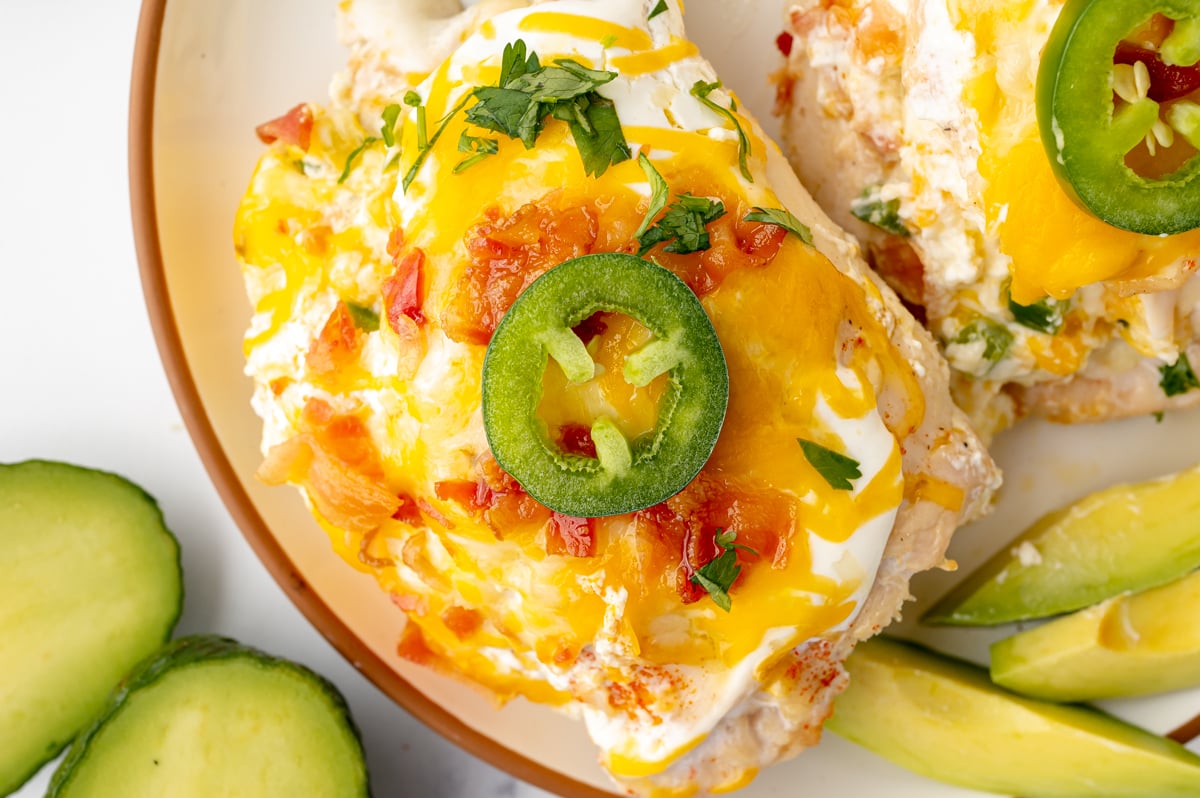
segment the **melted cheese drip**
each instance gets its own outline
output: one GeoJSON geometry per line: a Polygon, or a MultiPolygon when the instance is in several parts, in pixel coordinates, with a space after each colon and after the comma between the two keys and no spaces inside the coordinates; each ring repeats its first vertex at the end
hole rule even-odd
{"type": "MultiPolygon", "coordinates": [[[[344,186],[334,181],[354,142],[335,117],[320,117],[308,159],[328,161],[323,179],[310,181],[283,157],[265,157],[239,212],[237,235],[257,316],[245,346],[260,385],[259,408],[271,404],[263,385],[278,377],[304,382],[303,353],[339,296],[368,304],[391,268],[383,244],[395,226],[427,255],[426,352],[414,374],[397,370],[394,336],[385,323],[364,351],[364,368],[317,392],[352,406],[365,406],[392,487],[426,501],[425,526],[390,520],[373,541],[363,542],[327,525],[334,547],[353,564],[370,544],[380,584],[407,607],[433,657],[505,697],[519,694],[551,704],[589,697],[585,715],[613,773],[637,778],[658,773],[699,744],[720,719],[764,686],[779,658],[808,639],[846,628],[867,596],[905,489],[895,431],[916,428],[924,410],[912,371],[871,310],[875,290],[844,277],[822,254],[790,235],[768,267],[738,269],[702,300],[724,345],[732,387],[726,422],[706,472],[791,495],[800,507],[786,560],[746,569],[727,614],[707,600],[685,606],[675,589],[672,567],[626,515],[596,522],[596,558],[547,556],[543,528],[516,522],[499,538],[479,516],[435,495],[438,480],[471,479],[473,462],[487,450],[477,407],[484,347],[454,343],[436,326],[467,264],[464,236],[489,207],[510,212],[560,186],[564,202],[595,200],[639,217],[645,208],[646,178],[634,160],[618,164],[598,178],[588,178],[565,124],[550,120],[533,150],[500,135],[499,153],[456,175],[459,135],[469,129],[461,112],[448,123],[407,192],[396,185],[417,151],[415,112],[409,112],[399,169],[387,172],[383,147],[368,148],[344,186]],[[863,474],[852,491],[833,491],[805,459],[796,438],[818,440],[859,460],[863,474]],[[607,679],[649,667],[665,682],[638,711],[612,710],[594,696],[607,679]],[[899,385],[905,417],[882,420],[875,398],[885,385],[899,385]],[[447,611],[463,606],[481,614],[480,627],[467,637],[447,622],[447,611]],[[331,225],[318,252],[296,245],[296,228],[316,228],[331,225]],[[353,260],[360,268],[334,271],[339,260],[353,260]]],[[[716,79],[685,38],[676,10],[646,24],[647,2],[563,0],[553,10],[518,10],[492,18],[417,89],[426,106],[429,133],[476,86],[495,82],[503,44],[522,37],[544,63],[567,56],[597,68],[628,68],[600,92],[614,101],[631,148],[649,153],[664,176],[693,176],[755,206],[781,206],[766,179],[766,143],[750,118],[738,115],[751,140],[752,184],[738,173],[738,144],[730,124],[688,94],[694,81],[716,79]]],[[[280,397],[287,413],[268,411],[268,442],[288,437],[312,388],[301,385],[280,397]]],[[[609,394],[604,400],[619,410],[639,402],[609,394]]],[[[711,99],[726,106],[732,99],[718,90],[711,99]]]]}

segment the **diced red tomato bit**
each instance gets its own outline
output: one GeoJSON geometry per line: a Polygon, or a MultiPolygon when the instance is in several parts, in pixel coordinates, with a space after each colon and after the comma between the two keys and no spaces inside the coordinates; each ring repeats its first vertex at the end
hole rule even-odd
{"type": "Polygon", "coordinates": [[[355,363],[359,357],[363,341],[363,333],[356,327],[345,303],[339,301],[318,336],[311,344],[305,360],[308,369],[316,375],[326,376],[345,369],[355,363]]]}
{"type": "Polygon", "coordinates": [[[1200,88],[1200,65],[1184,66],[1172,66],[1165,64],[1155,51],[1123,41],[1117,45],[1114,57],[1114,64],[1133,64],[1140,61],[1146,65],[1150,78],[1150,85],[1147,96],[1157,102],[1165,102],[1186,96],[1200,88]]]}
{"type": "Polygon", "coordinates": [[[425,255],[422,250],[415,248],[402,255],[395,256],[395,272],[383,282],[381,288],[387,320],[391,329],[399,335],[403,335],[407,319],[419,325],[425,324],[426,320],[422,307],[422,298],[424,291],[424,275],[425,255]]]}
{"type": "Polygon", "coordinates": [[[489,211],[485,219],[466,234],[466,246],[471,261],[452,291],[441,323],[448,336],[457,341],[480,344],[487,344],[498,323],[518,295],[535,279],[555,265],[590,252],[597,236],[597,224],[594,211],[582,206],[557,207],[557,197],[552,195],[541,201],[525,205],[506,218],[496,208],[489,211]]]}
{"type": "Polygon", "coordinates": [[[790,57],[794,42],[794,37],[790,32],[784,31],[777,36],[775,42],[778,50],[786,57],[790,57]]]}
{"type": "Polygon", "coordinates": [[[398,497],[400,503],[398,508],[392,516],[392,519],[411,525],[419,525],[423,524],[423,520],[418,503],[414,498],[405,494],[400,494],[398,497]]]}
{"type": "Polygon", "coordinates": [[[594,519],[567,516],[557,512],[552,512],[547,530],[547,553],[554,555],[566,555],[576,557],[591,557],[595,555],[594,519]]]}
{"type": "Polygon", "coordinates": [[[313,117],[311,109],[306,103],[300,103],[281,116],[271,120],[256,127],[256,133],[261,142],[268,145],[280,140],[287,145],[296,146],[307,152],[309,148],[313,123],[313,117]]]}
{"type": "Polygon", "coordinates": [[[435,483],[435,493],[439,499],[453,501],[473,512],[487,508],[492,502],[492,491],[484,482],[465,480],[447,480],[435,483]]]}
{"type": "Polygon", "coordinates": [[[403,628],[396,650],[399,657],[419,665],[428,666],[436,664],[438,658],[429,647],[419,627],[410,621],[403,628]]]}

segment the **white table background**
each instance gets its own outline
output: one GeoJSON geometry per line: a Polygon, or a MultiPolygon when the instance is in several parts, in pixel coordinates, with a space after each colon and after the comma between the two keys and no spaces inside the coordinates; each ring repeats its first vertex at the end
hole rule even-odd
{"type": "MultiPolygon", "coordinates": [[[[404,713],[345,662],[291,604],[250,550],[213,489],[182,423],[159,360],[142,297],[130,225],[126,150],[128,94],[139,0],[0,0],[0,435],[0,463],[34,458],[57,459],[117,472],[137,482],[157,498],[182,547],[187,602],[176,634],[220,633],[305,664],[331,679],[344,693],[362,729],[376,798],[538,798],[549,794],[519,782],[463,752],[404,713]]],[[[42,797],[54,766],[47,767],[16,794],[17,798],[42,797]]]]}

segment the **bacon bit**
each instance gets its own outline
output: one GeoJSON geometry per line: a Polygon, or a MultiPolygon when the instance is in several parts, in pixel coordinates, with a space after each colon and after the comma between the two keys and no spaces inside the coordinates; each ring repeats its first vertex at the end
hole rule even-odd
{"type": "Polygon", "coordinates": [[[411,594],[393,593],[389,593],[390,597],[392,601],[397,607],[406,612],[424,615],[428,610],[427,605],[423,597],[411,594]]]}
{"type": "Polygon", "coordinates": [[[583,206],[557,207],[557,194],[553,193],[539,201],[527,204],[503,219],[497,209],[490,209],[483,221],[469,230],[466,236],[466,245],[470,261],[461,279],[452,288],[442,322],[447,335],[457,342],[487,344],[496,326],[520,293],[534,280],[554,265],[591,252],[597,237],[598,225],[593,210],[583,206]]]}
{"type": "Polygon", "coordinates": [[[519,527],[540,527],[550,520],[551,511],[524,491],[494,495],[492,506],[485,513],[485,518],[498,537],[519,527]]]}
{"type": "Polygon", "coordinates": [[[586,457],[593,458],[597,456],[596,447],[588,427],[580,424],[567,424],[558,428],[556,438],[557,445],[566,453],[586,457]]]}
{"type": "Polygon", "coordinates": [[[422,309],[422,295],[424,291],[424,271],[425,253],[419,249],[414,249],[402,257],[396,257],[395,261],[396,267],[394,273],[383,282],[381,289],[388,322],[393,331],[402,336],[405,317],[418,325],[425,324],[426,318],[422,309]]]}
{"type": "Polygon", "coordinates": [[[417,665],[431,666],[437,663],[437,655],[429,648],[419,627],[410,621],[403,627],[396,651],[398,656],[417,665]]]}
{"type": "Polygon", "coordinates": [[[567,516],[557,512],[552,512],[547,530],[547,553],[554,555],[566,555],[576,557],[591,557],[595,555],[594,519],[567,516]]]}
{"type": "Polygon", "coordinates": [[[398,497],[400,503],[399,507],[391,517],[395,520],[408,524],[411,526],[424,525],[424,521],[416,501],[412,497],[401,493],[398,497]]]}
{"type": "Polygon", "coordinates": [[[316,375],[326,376],[352,365],[360,356],[363,340],[363,333],[354,325],[353,320],[344,302],[339,301],[316,339],[312,342],[306,356],[306,367],[316,375]]]}
{"type": "Polygon", "coordinates": [[[1200,88],[1200,65],[1184,66],[1172,66],[1165,64],[1155,51],[1122,41],[1117,46],[1114,57],[1114,63],[1131,65],[1139,61],[1145,64],[1150,76],[1150,86],[1147,96],[1151,99],[1160,103],[1184,97],[1200,88]]]}
{"type": "Polygon", "coordinates": [[[879,243],[871,245],[869,251],[871,263],[877,273],[894,289],[910,310],[919,309],[918,321],[925,322],[924,302],[924,266],[919,256],[908,240],[900,236],[886,235],[879,243]]]}
{"type": "Polygon", "coordinates": [[[365,534],[375,529],[398,509],[399,499],[383,485],[350,467],[319,442],[314,433],[302,433],[271,449],[256,475],[265,483],[272,486],[288,482],[304,486],[319,513],[333,525],[356,534],[365,534]]]}
{"type": "Polygon", "coordinates": [[[395,560],[390,557],[378,557],[370,553],[369,549],[372,545],[377,537],[380,528],[376,528],[365,533],[362,538],[359,549],[358,557],[361,563],[373,568],[388,568],[395,565],[395,560]]]}
{"type": "Polygon", "coordinates": [[[790,32],[784,31],[777,36],[775,42],[777,49],[786,57],[790,57],[793,48],[794,38],[790,32]]]}
{"type": "Polygon", "coordinates": [[[302,410],[301,419],[307,425],[314,427],[321,427],[328,424],[333,419],[335,414],[332,406],[325,400],[315,397],[310,397],[302,410]]]}
{"type": "Polygon", "coordinates": [[[467,509],[473,511],[482,510],[490,506],[492,499],[492,491],[485,483],[466,480],[448,480],[435,483],[435,493],[439,499],[453,501],[467,509]]]}
{"type": "Polygon", "coordinates": [[[604,312],[596,312],[571,329],[581,340],[585,345],[589,344],[595,337],[604,333],[607,329],[607,325],[604,312]]]}
{"type": "Polygon", "coordinates": [[[281,377],[270,381],[268,386],[272,393],[277,397],[283,394],[290,385],[293,384],[293,379],[286,377],[281,377]]]}
{"type": "Polygon", "coordinates": [[[474,609],[452,605],[442,612],[441,618],[448,629],[461,641],[476,633],[482,627],[484,619],[481,613],[474,609]]]}
{"type": "Polygon", "coordinates": [[[306,103],[300,103],[283,115],[257,126],[255,131],[260,141],[267,145],[280,141],[291,146],[296,146],[307,152],[309,148],[313,123],[311,108],[306,103]]]}

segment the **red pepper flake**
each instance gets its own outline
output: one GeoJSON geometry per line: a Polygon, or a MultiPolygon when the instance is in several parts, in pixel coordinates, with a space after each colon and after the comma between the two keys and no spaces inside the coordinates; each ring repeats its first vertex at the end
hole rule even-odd
{"type": "Polygon", "coordinates": [[[553,511],[547,530],[547,553],[552,554],[579,557],[591,557],[595,555],[595,539],[592,519],[567,516],[553,511]]]}
{"type": "Polygon", "coordinates": [[[256,134],[263,143],[268,145],[278,141],[297,147],[307,152],[310,144],[313,119],[310,107],[304,103],[297,105],[281,116],[271,120],[256,127],[256,134]]]}
{"type": "Polygon", "coordinates": [[[790,57],[794,42],[794,37],[790,32],[784,31],[777,36],[775,42],[778,49],[785,57],[790,57]]]}

